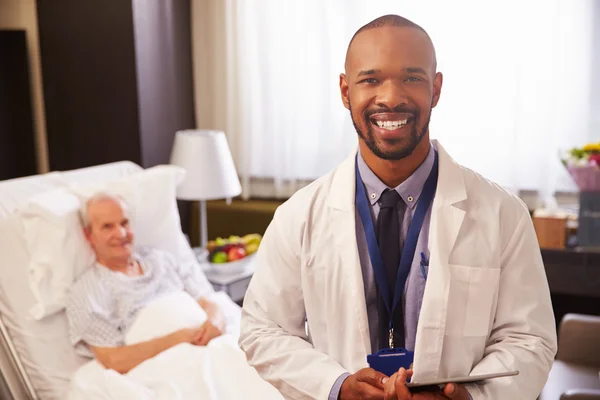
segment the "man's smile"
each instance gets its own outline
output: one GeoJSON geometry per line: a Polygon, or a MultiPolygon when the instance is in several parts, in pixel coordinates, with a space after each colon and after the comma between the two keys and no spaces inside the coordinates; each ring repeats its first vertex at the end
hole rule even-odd
{"type": "Polygon", "coordinates": [[[394,138],[399,136],[403,136],[410,131],[406,128],[415,120],[413,114],[407,113],[377,113],[369,116],[369,120],[374,131],[379,137],[388,138],[394,138]]]}

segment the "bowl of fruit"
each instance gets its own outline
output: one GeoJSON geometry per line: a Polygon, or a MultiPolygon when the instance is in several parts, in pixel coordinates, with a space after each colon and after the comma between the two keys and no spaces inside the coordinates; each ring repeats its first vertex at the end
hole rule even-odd
{"type": "Polygon", "coordinates": [[[209,253],[208,258],[210,269],[216,273],[230,274],[243,272],[254,257],[262,239],[262,235],[254,233],[243,236],[231,236],[228,238],[223,238],[219,237],[214,240],[207,243],[207,249],[209,253]]]}

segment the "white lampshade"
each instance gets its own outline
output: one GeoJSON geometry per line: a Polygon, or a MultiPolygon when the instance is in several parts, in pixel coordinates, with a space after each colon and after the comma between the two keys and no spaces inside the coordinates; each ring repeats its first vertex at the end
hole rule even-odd
{"type": "Polygon", "coordinates": [[[184,130],[176,133],[171,156],[171,164],[183,167],[187,171],[184,181],[178,186],[177,198],[184,200],[211,200],[235,197],[241,193],[241,186],[224,132],[208,130],[184,130]]]}

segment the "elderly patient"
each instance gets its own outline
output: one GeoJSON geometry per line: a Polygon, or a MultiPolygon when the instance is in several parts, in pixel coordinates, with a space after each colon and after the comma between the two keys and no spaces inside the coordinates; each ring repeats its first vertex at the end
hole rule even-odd
{"type": "Polygon", "coordinates": [[[83,274],[72,287],[66,306],[70,338],[78,353],[94,357],[107,368],[122,373],[126,373],[144,361],[180,343],[189,343],[203,347],[212,339],[223,334],[225,327],[225,318],[218,306],[202,296],[213,292],[200,269],[187,265],[179,265],[170,254],[150,248],[139,252],[134,251],[134,235],[130,227],[127,205],[118,197],[102,193],[94,196],[82,207],[81,214],[85,235],[96,255],[96,263],[83,274]],[[202,326],[180,330],[159,338],[128,346],[124,344],[125,334],[133,323],[138,312],[149,303],[160,296],[185,291],[194,298],[207,314],[207,320],[202,326]]]}

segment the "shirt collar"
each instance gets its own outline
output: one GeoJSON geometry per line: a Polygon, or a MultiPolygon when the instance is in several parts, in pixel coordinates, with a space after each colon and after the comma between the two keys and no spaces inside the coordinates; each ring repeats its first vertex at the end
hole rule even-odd
{"type": "Polygon", "coordinates": [[[140,264],[142,271],[142,275],[135,277],[131,277],[119,272],[113,270],[101,263],[96,260],[94,264],[95,269],[101,274],[107,276],[105,275],[117,276],[122,279],[133,279],[142,277],[147,275],[147,269],[146,264],[142,263],[142,259],[138,253],[134,252],[132,257],[140,264]]]}
{"type": "Polygon", "coordinates": [[[413,209],[418,201],[425,183],[433,167],[435,155],[435,151],[432,144],[426,158],[419,167],[415,170],[411,176],[395,188],[388,188],[375,174],[368,166],[364,160],[360,151],[357,160],[357,164],[363,183],[365,187],[370,204],[373,205],[378,202],[383,192],[387,189],[395,189],[409,208],[413,209]]]}

